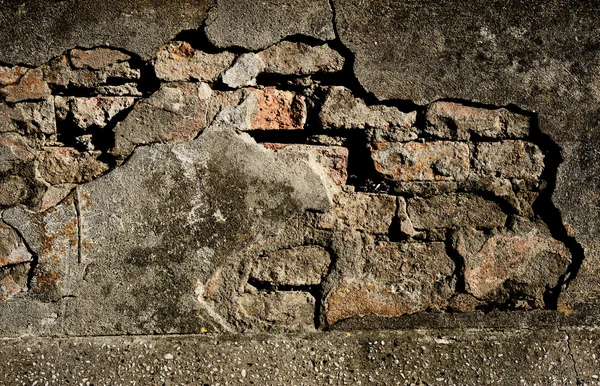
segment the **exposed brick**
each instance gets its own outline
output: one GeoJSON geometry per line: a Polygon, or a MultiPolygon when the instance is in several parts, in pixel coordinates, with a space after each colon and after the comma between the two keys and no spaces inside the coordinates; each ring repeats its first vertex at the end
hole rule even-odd
{"type": "Polygon", "coordinates": [[[28,163],[34,160],[35,155],[23,137],[15,133],[4,133],[0,135],[0,173],[6,173],[23,164],[28,163]]]}
{"type": "Polygon", "coordinates": [[[299,42],[294,42],[284,41],[270,47],[256,55],[264,62],[264,72],[288,75],[308,75],[320,72],[333,72],[340,71],[344,64],[344,58],[336,51],[332,49],[326,44],[318,46],[311,46],[307,44],[299,42]]]}
{"type": "Polygon", "coordinates": [[[263,327],[276,325],[291,330],[314,330],[315,298],[307,292],[290,291],[261,292],[253,294],[244,294],[239,297],[238,301],[239,311],[245,318],[263,325],[263,327]]]}
{"type": "Polygon", "coordinates": [[[0,93],[8,103],[15,103],[24,101],[39,100],[43,100],[49,98],[51,94],[51,91],[48,85],[44,80],[42,69],[30,69],[19,79],[18,83],[12,84],[0,89],[0,93]]]}
{"type": "Polygon", "coordinates": [[[543,295],[545,290],[557,285],[560,277],[566,270],[567,266],[570,262],[570,253],[563,243],[552,238],[543,225],[523,232],[501,231],[490,235],[471,229],[467,229],[456,232],[453,238],[454,247],[464,259],[464,273],[465,287],[468,292],[477,298],[502,303],[520,296],[537,308],[544,307],[543,295]]]}
{"type": "Polygon", "coordinates": [[[494,139],[513,138],[522,138],[529,135],[530,127],[530,117],[514,113],[504,109],[491,109],[471,107],[451,102],[434,102],[428,106],[426,114],[427,125],[425,132],[439,138],[458,140],[468,140],[472,138],[490,138],[494,139]]]}
{"type": "Polygon", "coordinates": [[[463,143],[444,141],[431,142],[385,143],[374,143],[371,154],[376,170],[392,181],[459,181],[466,179],[469,173],[470,161],[470,153],[468,145],[463,143]]]}
{"type": "Polygon", "coordinates": [[[26,264],[21,264],[0,271],[0,302],[4,302],[20,292],[25,292],[27,289],[27,279],[30,266],[27,262],[26,264]]]}
{"type": "Polygon", "coordinates": [[[320,284],[325,275],[327,274],[331,260],[329,254],[324,248],[317,246],[303,246],[293,248],[280,250],[268,253],[267,256],[258,258],[255,265],[252,270],[250,277],[255,280],[262,282],[267,282],[273,285],[315,285],[320,284]]]}
{"type": "Polygon", "coordinates": [[[5,86],[13,84],[18,82],[21,78],[28,70],[28,68],[19,66],[9,67],[4,66],[0,66],[0,86],[5,86]]]}
{"type": "Polygon", "coordinates": [[[106,67],[112,64],[130,60],[130,56],[120,51],[106,48],[96,48],[88,50],[74,49],[70,51],[70,61],[75,68],[89,68],[94,70],[98,70],[106,67]]]}
{"type": "Polygon", "coordinates": [[[159,51],[154,65],[156,74],[159,79],[166,81],[181,81],[198,80],[208,82],[215,82],[223,72],[230,67],[235,57],[234,54],[227,52],[216,54],[209,54],[193,49],[189,43],[176,41],[168,44],[159,51]]]}
{"type": "Polygon", "coordinates": [[[499,177],[537,180],[543,171],[544,167],[544,155],[536,145],[530,142],[508,140],[499,142],[477,143],[476,162],[478,172],[499,177]]]}
{"type": "Polygon", "coordinates": [[[350,228],[376,234],[385,234],[389,232],[392,221],[396,213],[396,197],[383,194],[378,194],[362,193],[342,193],[336,197],[336,213],[338,218],[342,224],[350,228]]]}
{"type": "Polygon", "coordinates": [[[369,315],[396,317],[429,309],[444,309],[448,300],[454,292],[454,283],[451,277],[454,269],[454,262],[446,255],[444,243],[381,243],[372,250],[367,252],[367,263],[365,269],[368,279],[345,279],[338,283],[326,297],[324,306],[326,323],[330,326],[341,320],[369,315]]]}
{"type": "Polygon", "coordinates": [[[415,138],[414,134],[415,132],[413,127],[416,121],[416,112],[405,113],[394,107],[381,105],[367,106],[362,100],[355,98],[350,90],[339,86],[334,86],[329,90],[319,116],[322,124],[325,128],[348,129],[363,129],[368,128],[394,130],[397,132],[397,136],[406,140],[411,140],[415,138]],[[404,136],[400,135],[404,132],[404,136]]]}
{"type": "Polygon", "coordinates": [[[45,147],[39,157],[39,170],[41,178],[51,184],[76,183],[88,182],[108,170],[108,166],[96,159],[97,155],[89,153],[82,153],[73,148],[67,147],[45,147]]]}
{"type": "Polygon", "coordinates": [[[423,198],[410,198],[407,200],[409,216],[415,228],[420,229],[450,228],[457,226],[463,226],[493,228],[504,226],[506,222],[507,216],[502,210],[500,206],[497,202],[488,200],[476,194],[464,193],[456,193],[454,194],[447,194],[423,198]]]}
{"type": "Polygon", "coordinates": [[[273,87],[267,87],[264,89],[250,89],[250,92],[256,96],[256,109],[252,115],[250,125],[252,129],[265,130],[294,130],[303,129],[307,113],[304,97],[291,92],[278,90],[273,87]]]}

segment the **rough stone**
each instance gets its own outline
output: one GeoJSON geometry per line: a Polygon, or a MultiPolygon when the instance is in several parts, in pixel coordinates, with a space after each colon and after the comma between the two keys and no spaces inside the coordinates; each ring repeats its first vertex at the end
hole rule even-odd
{"type": "Polygon", "coordinates": [[[524,301],[527,305],[536,308],[544,308],[544,293],[547,288],[552,288],[558,285],[560,276],[564,273],[571,260],[570,252],[563,243],[552,238],[547,230],[542,227],[533,227],[527,232],[517,232],[503,231],[487,235],[483,232],[470,229],[458,231],[453,236],[454,249],[464,258],[464,271],[465,289],[476,298],[500,303],[524,301]]]}
{"type": "Polygon", "coordinates": [[[194,49],[189,43],[180,41],[175,41],[169,43],[159,51],[155,60],[154,65],[155,71],[158,78],[164,81],[187,81],[194,80],[206,82],[216,82],[223,72],[230,67],[235,57],[234,54],[227,52],[212,54],[207,53],[194,49]]]}
{"type": "Polygon", "coordinates": [[[257,323],[264,329],[270,329],[292,331],[309,331],[314,329],[315,300],[313,296],[306,292],[294,291],[277,291],[269,293],[261,292],[255,294],[242,294],[238,300],[239,310],[241,316],[240,320],[257,323]]]}
{"type": "Polygon", "coordinates": [[[0,132],[15,132],[35,138],[46,136],[52,138],[56,133],[55,113],[52,98],[39,102],[24,102],[11,106],[0,104],[0,132]]]}
{"type": "Polygon", "coordinates": [[[15,205],[25,200],[29,193],[29,187],[26,179],[19,175],[5,175],[0,177],[0,207],[7,207],[15,205]]]}
{"type": "Polygon", "coordinates": [[[336,197],[336,204],[335,208],[337,217],[343,225],[352,229],[378,234],[387,234],[390,230],[392,222],[396,213],[396,197],[384,194],[358,193],[342,193],[336,197]]]}
{"type": "Polygon", "coordinates": [[[276,286],[285,285],[296,286],[319,285],[328,271],[331,260],[329,253],[323,248],[318,246],[301,246],[301,247],[279,250],[267,253],[267,255],[258,258],[250,274],[250,278],[259,282],[264,282],[276,286]]]}
{"type": "Polygon", "coordinates": [[[237,88],[245,86],[256,86],[256,77],[264,70],[264,63],[257,54],[251,53],[247,53],[239,56],[232,67],[230,68],[223,74],[222,79],[223,83],[232,88],[237,88]]]}
{"type": "Polygon", "coordinates": [[[73,148],[67,147],[45,147],[39,156],[39,164],[38,168],[41,176],[45,181],[53,185],[69,183],[81,183],[90,181],[108,170],[108,165],[96,159],[97,154],[85,152],[80,152],[73,148]]]}
{"type": "Polygon", "coordinates": [[[232,0],[219,0],[211,11],[207,20],[205,30],[208,39],[218,47],[222,48],[239,46],[251,50],[263,49],[289,36],[296,35],[303,35],[323,40],[335,40],[335,34],[332,23],[332,11],[328,2],[324,0],[312,1],[305,0],[265,1],[260,2],[232,0]]]}
{"type": "Polygon", "coordinates": [[[12,171],[21,165],[28,163],[34,160],[35,155],[23,137],[15,133],[4,133],[0,135],[0,174],[4,174],[12,171]]]}
{"type": "Polygon", "coordinates": [[[405,197],[397,196],[397,213],[396,211],[397,227],[398,225],[397,232],[404,237],[413,237],[421,234],[415,230],[411,220],[410,219],[407,212],[407,206],[405,197]]]}
{"type": "Polygon", "coordinates": [[[0,66],[0,86],[5,86],[13,84],[18,82],[24,74],[28,71],[28,67],[16,66],[10,67],[4,66],[0,66]]]}
{"type": "Polygon", "coordinates": [[[309,75],[321,72],[336,72],[342,70],[344,63],[344,58],[336,51],[331,48],[326,44],[317,46],[313,46],[300,42],[283,41],[270,47],[265,50],[258,53],[258,58],[262,60],[264,67],[262,71],[269,73],[285,75],[309,75]]]}
{"type": "Polygon", "coordinates": [[[17,264],[27,262],[31,262],[33,259],[31,254],[15,230],[6,224],[0,221],[0,268],[4,266],[17,264]]]}
{"type": "Polygon", "coordinates": [[[67,296],[74,296],[76,288],[75,283],[81,280],[83,272],[83,266],[78,263],[79,230],[77,212],[73,198],[48,211],[41,213],[32,212],[20,206],[8,209],[3,214],[4,221],[19,230],[34,254],[39,258],[31,280],[31,290],[37,299],[47,302],[55,302],[67,296]]]}
{"type": "Polygon", "coordinates": [[[6,86],[0,89],[0,95],[7,103],[15,103],[24,101],[39,100],[43,100],[49,98],[51,94],[51,91],[48,85],[44,80],[42,70],[38,69],[29,69],[18,81],[17,83],[6,86]]]}
{"type": "Polygon", "coordinates": [[[185,0],[174,0],[167,3],[148,0],[111,0],[100,2],[92,0],[84,0],[76,2],[57,2],[53,0],[27,0],[19,3],[4,1],[0,10],[0,19],[5,20],[0,29],[0,62],[39,65],[73,47],[117,47],[139,55],[144,60],[150,60],[162,45],[182,30],[199,28],[206,16],[210,2],[201,0],[192,2],[185,0]]]}
{"type": "Polygon", "coordinates": [[[530,142],[506,140],[508,141],[481,143],[477,144],[476,157],[476,170],[482,173],[504,178],[513,178],[537,181],[544,169],[544,155],[536,145],[530,142]]]}
{"type": "Polygon", "coordinates": [[[341,86],[335,86],[330,88],[322,107],[319,117],[323,126],[327,128],[344,129],[359,129],[370,128],[390,130],[395,130],[397,135],[400,133],[404,134],[404,140],[411,140],[415,138],[414,130],[412,127],[416,121],[416,112],[405,113],[394,107],[381,105],[367,106],[361,99],[355,98],[350,90],[341,86]]]}
{"type": "Polygon", "coordinates": [[[21,264],[16,266],[12,266],[4,269],[0,269],[0,302],[5,302],[20,292],[24,292],[27,291],[27,285],[28,273],[30,268],[30,264],[21,264]]]}
{"type": "Polygon", "coordinates": [[[87,98],[67,97],[56,96],[55,101],[56,114],[58,118],[64,120],[71,118],[73,122],[80,129],[84,131],[92,126],[100,128],[104,127],[120,112],[132,106],[135,102],[137,98],[129,97],[91,97],[87,98]]]}
{"type": "Polygon", "coordinates": [[[418,142],[400,143],[386,142],[373,144],[371,154],[376,170],[389,180],[398,182],[411,181],[460,181],[466,179],[469,173],[470,163],[470,152],[468,144],[448,141],[436,141],[434,142],[418,142]]]}
{"type": "Polygon", "coordinates": [[[515,139],[527,137],[530,133],[530,117],[514,113],[505,109],[490,109],[473,107],[451,102],[434,102],[427,107],[426,117],[427,125],[425,132],[438,138],[457,140],[466,140],[482,138],[499,139],[515,139]]]}
{"type": "Polygon", "coordinates": [[[456,193],[454,194],[447,194],[423,198],[416,197],[407,199],[408,210],[408,214],[415,228],[420,229],[451,228],[457,226],[463,226],[481,228],[493,228],[505,226],[507,216],[497,202],[488,200],[478,195],[469,193],[456,193]]]}

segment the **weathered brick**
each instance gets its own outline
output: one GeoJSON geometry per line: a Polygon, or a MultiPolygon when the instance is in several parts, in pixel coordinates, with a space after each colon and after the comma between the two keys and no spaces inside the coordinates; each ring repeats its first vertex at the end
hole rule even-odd
{"type": "Polygon", "coordinates": [[[49,98],[51,95],[51,91],[48,85],[44,80],[42,69],[29,69],[19,80],[18,82],[4,87],[0,89],[0,95],[4,98],[6,102],[13,103],[35,100],[43,100],[49,98]]]}
{"type": "Polygon", "coordinates": [[[31,254],[15,230],[3,222],[0,222],[0,267],[33,261],[33,259],[31,254]]]}
{"type": "Polygon", "coordinates": [[[444,243],[398,243],[382,242],[366,252],[365,279],[344,279],[333,288],[326,298],[324,304],[326,322],[330,326],[343,319],[372,315],[391,317],[396,317],[429,309],[443,309],[454,292],[454,262],[446,255],[444,243]]]}
{"type": "Polygon", "coordinates": [[[537,180],[543,171],[544,167],[544,155],[536,145],[530,142],[506,140],[498,142],[480,143],[477,144],[476,159],[476,168],[479,173],[493,175],[498,177],[537,180]]]}
{"type": "Polygon", "coordinates": [[[0,66],[0,86],[5,86],[13,84],[18,82],[21,78],[28,70],[28,68],[19,66],[9,67],[4,66],[0,66]]]}
{"type": "Polygon", "coordinates": [[[105,48],[96,48],[88,50],[75,49],[71,50],[69,54],[71,63],[77,69],[86,68],[97,70],[104,68],[115,63],[127,61],[131,59],[129,55],[117,50],[105,48]]]}
{"type": "Polygon", "coordinates": [[[4,302],[20,292],[25,292],[27,289],[27,285],[28,273],[30,268],[30,264],[26,263],[24,264],[20,264],[6,269],[0,270],[0,302],[4,302]]]}
{"type": "Polygon", "coordinates": [[[436,142],[376,143],[372,146],[371,154],[376,170],[390,180],[395,181],[460,181],[466,179],[469,173],[470,161],[470,153],[468,144],[448,141],[436,141],[436,142]]]}
{"type": "Polygon", "coordinates": [[[23,164],[28,163],[34,160],[35,155],[23,137],[15,133],[2,133],[0,136],[0,173],[6,173],[12,170],[16,167],[23,164]]]}
{"type": "Polygon", "coordinates": [[[288,330],[314,330],[315,301],[314,297],[307,292],[293,291],[287,291],[263,292],[261,291],[253,294],[243,294],[238,299],[239,311],[244,319],[259,325],[264,328],[275,325],[280,328],[288,330]]]}
{"type": "Polygon", "coordinates": [[[465,140],[483,138],[501,139],[506,138],[522,138],[529,135],[530,127],[530,117],[514,113],[504,109],[491,109],[471,107],[451,102],[434,102],[428,106],[426,114],[427,125],[425,132],[439,138],[458,140],[465,140]]]}
{"type": "Polygon", "coordinates": [[[88,182],[108,170],[108,165],[101,162],[96,159],[98,154],[84,153],[80,152],[73,148],[67,147],[45,147],[39,156],[39,164],[38,168],[41,178],[51,184],[76,183],[88,182]]]}
{"type": "Polygon", "coordinates": [[[215,82],[223,72],[230,67],[236,55],[227,52],[215,54],[209,54],[192,48],[189,43],[176,41],[168,44],[159,51],[154,65],[156,74],[159,79],[166,81],[183,81],[196,80],[208,82],[215,82]]]}
{"type": "Polygon", "coordinates": [[[334,184],[341,186],[345,185],[347,178],[348,157],[349,153],[347,148],[339,146],[322,146],[298,144],[266,143],[262,143],[266,148],[283,153],[306,154],[309,156],[309,160],[317,163],[327,171],[327,175],[334,184]]]}
{"type": "Polygon", "coordinates": [[[267,87],[264,89],[249,89],[250,93],[254,96],[256,105],[250,119],[250,128],[254,130],[298,130],[304,128],[307,113],[306,104],[303,96],[287,91],[278,90],[273,87],[267,87]]]}
{"type": "Polygon", "coordinates": [[[396,197],[384,194],[358,193],[342,193],[336,197],[336,204],[335,208],[338,219],[343,225],[353,229],[378,234],[385,234],[389,232],[394,217],[396,213],[396,197]]]}
{"type": "Polygon", "coordinates": [[[416,112],[405,113],[394,107],[381,105],[367,106],[361,99],[355,98],[350,90],[343,87],[335,86],[329,90],[319,116],[322,124],[325,128],[348,129],[360,129],[371,128],[378,129],[395,130],[398,137],[407,140],[411,140],[415,138],[413,127],[416,121],[416,112]]]}
{"type": "Polygon", "coordinates": [[[423,198],[410,198],[407,200],[408,208],[408,214],[415,228],[420,229],[450,228],[457,226],[463,226],[492,228],[504,226],[506,222],[507,216],[497,202],[488,200],[476,194],[464,193],[457,193],[453,194],[447,194],[423,198]]]}
{"type": "Polygon", "coordinates": [[[331,260],[329,253],[324,248],[317,246],[302,246],[298,247],[270,252],[266,256],[258,258],[251,272],[250,277],[255,280],[269,283],[273,285],[315,285],[320,284],[325,275],[327,274],[331,260]]]}
{"type": "Polygon", "coordinates": [[[283,41],[268,48],[262,51],[257,54],[264,64],[264,72],[288,75],[308,75],[320,72],[333,72],[340,71],[344,64],[344,58],[336,51],[331,48],[326,44],[318,46],[311,46],[307,44],[299,42],[295,42],[283,41]]]}
{"type": "Polygon", "coordinates": [[[476,298],[501,303],[520,297],[527,301],[536,308],[544,307],[544,293],[547,288],[555,287],[571,260],[570,252],[563,243],[552,238],[544,225],[535,225],[526,231],[516,232],[504,230],[487,236],[484,232],[468,229],[457,231],[453,236],[453,244],[455,249],[464,258],[464,277],[466,290],[476,298]]]}

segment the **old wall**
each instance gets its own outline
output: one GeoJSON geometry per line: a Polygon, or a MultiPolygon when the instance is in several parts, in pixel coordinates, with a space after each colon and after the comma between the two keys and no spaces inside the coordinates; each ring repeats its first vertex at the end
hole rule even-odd
{"type": "Polygon", "coordinates": [[[224,382],[229,373],[244,382],[313,384],[338,380],[400,384],[502,384],[553,379],[553,384],[597,384],[595,364],[598,291],[596,138],[599,87],[597,5],[580,2],[571,5],[506,3],[300,1],[254,2],[96,2],[84,1],[1,2],[0,17],[11,21],[0,28],[0,329],[5,385],[48,380],[48,374],[31,365],[36,353],[52,359],[47,366],[66,370],[76,359],[58,354],[88,343],[95,362],[87,374],[66,371],[52,380],[117,384],[100,342],[137,354],[141,344],[163,350],[139,353],[153,363],[122,377],[153,382],[224,382]],[[246,362],[246,366],[225,365],[225,371],[188,372],[213,344],[223,345],[214,356],[246,362]],[[526,368],[504,362],[503,357],[524,356],[532,363],[546,351],[553,357],[526,368]],[[293,346],[299,357],[290,359],[269,347],[293,346]],[[421,349],[416,365],[394,359],[421,349]],[[469,356],[466,367],[451,358],[463,351],[469,356]],[[239,356],[237,340],[255,351],[239,356]],[[270,371],[247,368],[267,361],[270,371]],[[318,355],[320,364],[304,356],[318,355]]]}

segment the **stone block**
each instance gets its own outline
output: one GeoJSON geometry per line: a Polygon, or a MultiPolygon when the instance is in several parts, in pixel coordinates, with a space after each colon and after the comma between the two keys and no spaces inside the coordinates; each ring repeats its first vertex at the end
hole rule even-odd
{"type": "Polygon", "coordinates": [[[530,308],[544,308],[544,292],[548,289],[556,286],[571,260],[571,254],[563,243],[552,238],[545,226],[532,224],[531,229],[518,232],[503,230],[489,235],[473,229],[458,230],[453,236],[453,244],[455,249],[464,260],[464,271],[465,289],[478,299],[500,303],[522,301],[530,308]]]}
{"type": "Polygon", "coordinates": [[[62,120],[70,118],[75,125],[83,131],[91,127],[103,128],[120,112],[132,106],[137,99],[133,97],[63,97],[57,96],[55,99],[55,106],[57,117],[62,120]]]}
{"type": "Polygon", "coordinates": [[[106,48],[95,48],[87,50],[78,49],[74,49],[69,52],[69,56],[71,64],[78,69],[86,68],[94,70],[99,70],[109,66],[110,65],[121,62],[129,61],[132,58],[127,54],[117,50],[106,48]]]}
{"type": "Polygon", "coordinates": [[[230,68],[223,74],[222,79],[223,83],[232,88],[237,88],[245,86],[256,86],[256,77],[264,70],[264,63],[256,53],[247,53],[239,56],[231,68],[230,68]]]}
{"type": "Polygon", "coordinates": [[[535,181],[538,180],[544,169],[544,156],[540,149],[534,144],[530,142],[506,140],[507,141],[478,143],[475,157],[476,161],[476,171],[483,174],[493,175],[497,177],[523,179],[535,181]]]}
{"type": "Polygon", "coordinates": [[[7,103],[15,103],[24,101],[45,100],[51,96],[51,91],[48,85],[44,79],[43,73],[41,69],[29,69],[26,73],[21,76],[18,82],[6,86],[0,89],[0,96],[2,96],[7,103]]]}
{"type": "Polygon", "coordinates": [[[425,132],[437,138],[456,140],[477,140],[478,138],[503,139],[523,138],[528,136],[530,132],[530,117],[512,112],[503,108],[499,109],[490,109],[466,106],[458,103],[441,101],[432,103],[428,107],[426,113],[426,120],[427,124],[425,132]]]}
{"type": "Polygon", "coordinates": [[[407,140],[414,139],[412,128],[416,121],[416,112],[405,113],[394,107],[381,105],[367,106],[361,99],[355,98],[349,89],[339,86],[333,86],[328,92],[319,115],[321,122],[325,128],[344,129],[363,129],[367,128],[396,130],[401,133],[405,133],[407,140]]]}
{"type": "Polygon", "coordinates": [[[408,209],[408,214],[416,230],[423,229],[448,228],[460,226],[483,228],[493,228],[505,226],[507,216],[497,202],[486,199],[479,195],[468,193],[456,193],[433,196],[424,198],[416,197],[407,199],[408,209]]]}
{"type": "Polygon", "coordinates": [[[411,181],[462,181],[468,177],[470,165],[470,151],[468,145],[464,143],[445,141],[435,141],[437,142],[376,143],[372,146],[371,154],[376,170],[387,179],[398,182],[411,181]]]}
{"type": "Polygon", "coordinates": [[[269,252],[266,256],[258,258],[251,271],[250,278],[257,281],[268,283],[275,286],[285,285],[295,286],[318,285],[327,274],[331,260],[329,253],[324,248],[317,246],[303,246],[269,252]]]}
{"type": "Polygon", "coordinates": [[[244,321],[252,327],[263,329],[268,329],[274,327],[278,329],[293,330],[314,330],[315,300],[313,296],[306,292],[294,291],[277,291],[269,293],[263,292],[259,292],[255,294],[244,294],[239,297],[238,301],[239,311],[244,321]]]}
{"type": "Polygon", "coordinates": [[[18,82],[21,78],[28,70],[28,68],[19,66],[9,67],[0,65],[0,87],[10,85],[18,82]]]}
{"type": "Polygon", "coordinates": [[[342,193],[336,197],[336,202],[335,209],[337,217],[341,225],[356,230],[377,234],[387,234],[390,230],[396,211],[396,197],[390,195],[366,193],[356,192],[358,193],[342,193]]]}
{"type": "Polygon", "coordinates": [[[20,237],[15,230],[6,224],[0,221],[0,268],[9,265],[13,265],[32,261],[33,259],[31,254],[20,237]]]}
{"type": "Polygon", "coordinates": [[[90,181],[108,170],[108,165],[96,159],[99,154],[84,152],[80,152],[73,148],[67,147],[45,147],[39,155],[39,164],[38,168],[41,178],[53,185],[68,183],[81,183],[90,181]]]}

